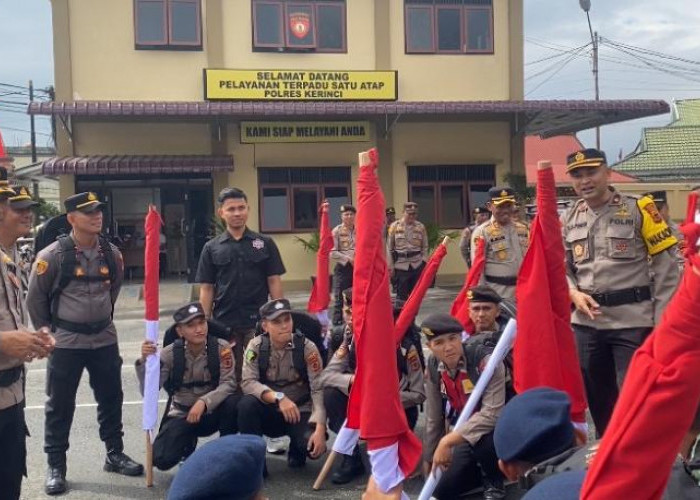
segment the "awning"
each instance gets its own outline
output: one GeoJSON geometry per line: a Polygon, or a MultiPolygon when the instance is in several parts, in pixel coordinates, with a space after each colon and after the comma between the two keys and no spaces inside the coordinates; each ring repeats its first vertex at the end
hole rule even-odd
{"type": "Polygon", "coordinates": [[[189,119],[226,118],[231,120],[276,119],[314,120],[351,118],[380,119],[387,125],[397,120],[414,122],[457,121],[508,121],[513,123],[516,130],[531,135],[551,136],[578,131],[628,120],[668,113],[670,109],[668,104],[661,100],[605,100],[601,101],[579,100],[558,101],[554,100],[530,100],[526,101],[494,101],[376,102],[359,101],[307,102],[284,101],[278,102],[240,102],[204,101],[182,102],[103,101],[51,102],[34,102],[29,105],[28,112],[35,115],[55,115],[63,118],[80,117],[98,120],[108,120],[113,117],[140,119],[158,118],[189,119]]]}
{"type": "Polygon", "coordinates": [[[61,157],[53,158],[44,162],[42,166],[43,175],[59,175],[68,174],[91,175],[162,174],[189,173],[210,173],[216,171],[229,171],[234,169],[233,156],[184,155],[122,156],[95,156],[61,157]]]}

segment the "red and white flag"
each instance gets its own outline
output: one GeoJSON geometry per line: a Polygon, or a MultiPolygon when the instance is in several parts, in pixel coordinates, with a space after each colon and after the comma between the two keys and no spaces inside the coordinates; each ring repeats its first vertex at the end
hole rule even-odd
{"type": "Polygon", "coordinates": [[[320,224],[319,249],[317,253],[316,264],[316,278],[312,288],[307,307],[307,311],[316,315],[326,332],[329,324],[328,309],[330,301],[329,270],[329,256],[334,244],[328,213],[329,207],[328,202],[324,202],[319,208],[320,224]]]}

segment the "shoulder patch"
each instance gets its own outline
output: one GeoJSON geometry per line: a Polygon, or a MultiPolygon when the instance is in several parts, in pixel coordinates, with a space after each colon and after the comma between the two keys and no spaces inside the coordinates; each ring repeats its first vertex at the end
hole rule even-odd
{"type": "Polygon", "coordinates": [[[47,261],[42,259],[38,259],[36,263],[36,274],[39,275],[43,275],[48,269],[49,265],[47,261]]]}
{"type": "Polygon", "coordinates": [[[254,349],[247,349],[245,354],[245,358],[248,362],[252,362],[256,360],[258,356],[254,349]]]}
{"type": "Polygon", "coordinates": [[[317,372],[321,371],[321,365],[319,356],[318,352],[315,350],[309,354],[306,358],[307,365],[312,372],[317,372]]]}
{"type": "Polygon", "coordinates": [[[412,372],[413,371],[420,371],[421,367],[420,360],[416,349],[411,349],[408,354],[407,358],[408,364],[412,372]]]}
{"type": "Polygon", "coordinates": [[[651,198],[643,197],[637,200],[637,204],[642,215],[642,225],[641,230],[642,236],[650,256],[656,255],[678,243],[677,239],[673,234],[671,229],[662,218],[654,202],[651,198]]]}
{"type": "Polygon", "coordinates": [[[231,369],[233,365],[233,358],[232,351],[230,347],[224,347],[219,350],[220,360],[221,366],[225,369],[231,369]]]}

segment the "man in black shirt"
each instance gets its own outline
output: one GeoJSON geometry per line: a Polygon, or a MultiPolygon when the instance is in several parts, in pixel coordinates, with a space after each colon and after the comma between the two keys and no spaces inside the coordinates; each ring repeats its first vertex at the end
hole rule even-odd
{"type": "Polygon", "coordinates": [[[270,237],[252,231],[246,227],[249,211],[246,194],[238,188],[224,188],[218,196],[218,214],[226,224],[226,231],[208,242],[204,247],[200,256],[196,279],[200,286],[200,301],[207,315],[230,328],[232,333],[230,341],[234,346],[236,377],[240,381],[243,352],[248,343],[253,337],[260,307],[271,299],[283,298],[281,276],[285,271],[278,248],[270,237]]]}

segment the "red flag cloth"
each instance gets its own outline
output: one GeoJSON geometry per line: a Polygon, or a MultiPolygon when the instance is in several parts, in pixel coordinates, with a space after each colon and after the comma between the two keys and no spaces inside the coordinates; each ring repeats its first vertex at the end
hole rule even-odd
{"type": "Polygon", "coordinates": [[[393,317],[389,286],[389,280],[382,235],[385,202],[376,173],[378,159],[376,148],[369,151],[370,164],[361,166],[358,181],[358,200],[356,230],[356,256],[353,277],[353,333],[356,346],[357,367],[348,405],[347,427],[360,430],[361,437],[366,440],[370,451],[388,447],[398,444],[399,467],[405,477],[412,473],[419,461],[421,454],[421,442],[410,430],[400,401],[395,339],[393,335],[393,317]]]}
{"type": "Polygon", "coordinates": [[[441,243],[436,249],[422,272],[418,282],[413,289],[396,321],[394,328],[394,336],[397,344],[401,342],[403,336],[417,315],[421,304],[447,252],[446,246],[441,243]]]}
{"type": "Polygon", "coordinates": [[[687,260],[696,253],[698,242],[700,239],[700,224],[697,224],[695,220],[698,208],[697,206],[699,197],[697,192],[692,192],[688,198],[687,212],[685,220],[683,224],[681,224],[680,229],[684,237],[681,247],[684,256],[687,260]]]}
{"type": "Polygon", "coordinates": [[[571,399],[571,415],[574,422],[585,423],[586,397],[571,322],[570,298],[565,268],[565,252],[561,235],[561,226],[558,215],[555,181],[552,168],[538,170],[537,191],[537,214],[531,225],[530,243],[519,272],[516,288],[518,333],[514,346],[514,386],[517,393],[536,387],[546,386],[565,391],[571,399]]]}
{"type": "Polygon", "coordinates": [[[334,245],[328,212],[328,203],[323,203],[319,209],[320,219],[320,226],[319,249],[317,253],[316,266],[316,278],[309,299],[307,309],[309,313],[318,313],[327,310],[330,302],[329,275],[329,255],[334,245]]]}
{"type": "Polygon", "coordinates": [[[622,498],[649,500],[662,498],[672,465],[679,451],[680,443],[690,427],[700,401],[700,309],[700,259],[696,254],[692,259],[692,267],[687,267],[680,286],[653,332],[635,354],[631,362],[610,422],[584,482],[581,498],[588,500],[605,500],[622,498]]]}
{"type": "Polygon", "coordinates": [[[454,301],[451,308],[450,314],[460,322],[468,334],[474,334],[475,327],[469,315],[469,307],[468,290],[473,287],[478,285],[485,268],[485,241],[481,238],[476,241],[477,246],[473,263],[466,276],[464,285],[454,301]]]}
{"type": "Polygon", "coordinates": [[[160,271],[159,267],[160,247],[160,229],[162,224],[162,220],[155,207],[152,204],[149,208],[144,224],[145,232],[144,277],[144,290],[145,320],[156,321],[159,319],[159,279],[160,271]]]}

